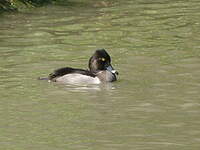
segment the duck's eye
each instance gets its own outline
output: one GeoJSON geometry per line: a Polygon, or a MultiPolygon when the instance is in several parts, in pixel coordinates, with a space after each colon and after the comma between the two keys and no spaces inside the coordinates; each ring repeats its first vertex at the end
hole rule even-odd
{"type": "Polygon", "coordinates": [[[99,58],[99,60],[104,61],[105,61],[105,58],[99,58]]]}

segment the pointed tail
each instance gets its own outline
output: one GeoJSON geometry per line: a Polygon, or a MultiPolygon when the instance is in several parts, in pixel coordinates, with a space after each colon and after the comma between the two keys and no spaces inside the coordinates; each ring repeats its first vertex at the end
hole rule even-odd
{"type": "Polygon", "coordinates": [[[47,77],[39,77],[36,79],[41,80],[49,80],[49,78],[47,77]]]}

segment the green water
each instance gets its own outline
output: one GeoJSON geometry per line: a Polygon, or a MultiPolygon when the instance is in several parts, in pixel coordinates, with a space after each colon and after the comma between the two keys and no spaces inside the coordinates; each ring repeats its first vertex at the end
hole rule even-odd
{"type": "Polygon", "coordinates": [[[0,150],[130,150],[199,150],[200,146],[200,39],[200,0],[165,0],[161,1],[155,0],[138,0],[108,1],[76,0],[61,6],[49,6],[35,9],[22,13],[5,13],[0,16],[0,150]],[[56,68],[67,66],[82,68],[87,68],[88,59],[97,48],[106,48],[112,57],[112,63],[115,69],[120,73],[118,82],[102,85],[84,86],[60,85],[36,80],[40,76],[46,76],[56,68]]]}

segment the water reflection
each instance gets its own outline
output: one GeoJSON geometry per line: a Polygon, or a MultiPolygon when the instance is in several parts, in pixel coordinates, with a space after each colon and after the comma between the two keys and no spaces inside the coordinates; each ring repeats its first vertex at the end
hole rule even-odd
{"type": "MultiPolygon", "coordinates": [[[[57,83],[57,86],[59,86],[63,88],[68,91],[77,92],[88,92],[103,91],[108,91],[115,90],[116,88],[114,84],[112,83],[103,83],[101,84],[87,84],[83,85],[82,83],[82,85],[78,84],[68,84],[58,85],[57,83]]],[[[50,84],[55,84],[56,86],[56,83],[52,83],[50,84]]]]}

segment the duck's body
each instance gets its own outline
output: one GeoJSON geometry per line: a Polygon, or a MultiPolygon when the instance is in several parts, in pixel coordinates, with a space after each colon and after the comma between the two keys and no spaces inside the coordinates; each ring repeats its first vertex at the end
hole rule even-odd
{"type": "Polygon", "coordinates": [[[101,50],[96,50],[92,57],[89,60],[89,70],[79,69],[68,67],[58,69],[49,75],[48,80],[50,81],[62,83],[67,84],[98,84],[104,82],[112,82],[117,80],[117,76],[118,72],[114,70],[112,66],[111,65],[111,59],[107,52],[103,49],[99,49],[101,50]]]}
{"type": "Polygon", "coordinates": [[[85,75],[75,73],[73,74],[67,74],[56,79],[54,81],[61,83],[68,84],[89,84],[87,83],[92,84],[100,84],[101,82],[98,77],[93,77],[85,75]]]}

